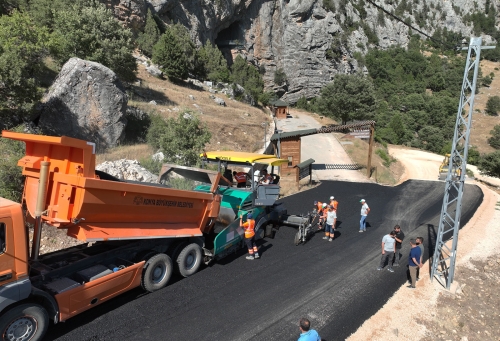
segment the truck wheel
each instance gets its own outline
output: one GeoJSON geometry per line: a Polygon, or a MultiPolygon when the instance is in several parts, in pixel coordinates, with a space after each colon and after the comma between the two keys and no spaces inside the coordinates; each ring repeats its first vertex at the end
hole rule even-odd
{"type": "Polygon", "coordinates": [[[173,266],[171,258],[167,255],[163,253],[158,253],[147,260],[144,266],[143,272],[142,274],[141,285],[143,289],[149,292],[153,292],[162,288],[166,286],[170,279],[172,274],[173,266]]]}
{"type": "Polygon", "coordinates": [[[192,275],[198,271],[200,267],[202,260],[202,250],[200,246],[195,243],[191,243],[184,247],[177,258],[177,262],[179,273],[184,277],[188,277],[192,275]]]}
{"type": "Polygon", "coordinates": [[[37,304],[24,304],[13,307],[0,317],[0,325],[1,339],[7,341],[38,341],[43,339],[48,327],[49,319],[47,311],[41,306],[37,304]]]}

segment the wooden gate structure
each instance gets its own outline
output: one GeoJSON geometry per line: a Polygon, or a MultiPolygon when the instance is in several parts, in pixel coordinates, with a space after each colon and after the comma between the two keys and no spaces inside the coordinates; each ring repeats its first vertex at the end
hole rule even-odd
{"type": "MultiPolygon", "coordinates": [[[[361,135],[369,137],[369,147],[367,159],[367,177],[371,176],[371,167],[374,138],[374,132],[375,120],[357,122],[341,125],[331,125],[317,129],[316,128],[287,132],[275,133],[271,138],[271,142],[274,148],[274,154],[283,159],[288,159],[288,164],[282,166],[280,171],[282,181],[288,179],[297,183],[300,179],[301,167],[298,167],[301,159],[301,137],[319,134],[338,132],[350,133],[359,136],[361,135]]],[[[328,165],[327,169],[359,169],[363,167],[356,164],[337,164],[333,165],[328,165]]],[[[311,167],[312,163],[308,163],[307,167],[311,167]]]]}

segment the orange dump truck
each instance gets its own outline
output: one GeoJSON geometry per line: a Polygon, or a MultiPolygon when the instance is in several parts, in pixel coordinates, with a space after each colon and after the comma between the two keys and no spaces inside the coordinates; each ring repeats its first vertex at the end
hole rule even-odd
{"type": "Polygon", "coordinates": [[[173,189],[161,185],[121,181],[106,174],[95,171],[95,146],[88,142],[66,137],[52,137],[3,131],[2,137],[26,142],[26,154],[17,164],[22,167],[25,182],[22,204],[0,198],[0,331],[2,340],[42,340],[51,319],[56,324],[139,285],[150,292],[163,288],[168,282],[174,270],[186,277],[195,273],[206,258],[205,237],[212,234],[213,225],[219,212],[221,197],[217,192],[220,176],[219,172],[190,169],[198,173],[198,178],[211,182],[210,192],[199,192],[173,189]],[[67,231],[67,235],[89,243],[39,256],[41,233],[44,223],[67,231]],[[34,223],[33,242],[30,255],[28,230],[25,221],[34,223]]]}

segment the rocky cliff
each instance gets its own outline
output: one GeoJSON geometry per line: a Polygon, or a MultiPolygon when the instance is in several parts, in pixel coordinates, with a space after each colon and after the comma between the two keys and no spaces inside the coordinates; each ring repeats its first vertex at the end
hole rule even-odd
{"type": "MultiPolygon", "coordinates": [[[[368,47],[386,48],[395,45],[405,47],[409,41],[409,29],[407,25],[385,14],[364,0],[157,0],[144,0],[144,6],[149,6],[167,23],[180,22],[190,30],[193,39],[199,44],[209,41],[216,42],[220,48],[240,53],[256,66],[265,69],[264,79],[267,88],[272,88],[290,102],[296,102],[301,96],[312,97],[338,73],[352,73],[358,69],[357,61],[352,57],[355,52],[366,53],[368,47]],[[274,84],[274,72],[281,68],[286,74],[287,82],[279,87],[274,84]],[[369,35],[376,35],[376,39],[370,39],[369,35]]],[[[484,10],[487,0],[375,0],[377,4],[430,35],[439,27],[461,34],[468,39],[472,32],[472,27],[464,23],[462,18],[466,14],[484,10]]],[[[137,5],[142,1],[120,0],[124,3],[137,5]]],[[[499,0],[488,1],[499,9],[499,0]]],[[[145,13],[145,10],[136,10],[135,13],[145,13]]]]}

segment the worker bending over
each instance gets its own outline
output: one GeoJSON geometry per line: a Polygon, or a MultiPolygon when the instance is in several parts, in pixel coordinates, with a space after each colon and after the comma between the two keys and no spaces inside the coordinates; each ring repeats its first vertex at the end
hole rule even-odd
{"type": "Polygon", "coordinates": [[[323,226],[322,225],[324,222],[325,217],[325,213],[327,205],[326,203],[318,202],[320,201],[315,201],[314,204],[314,209],[317,210],[317,214],[319,218],[318,227],[319,230],[321,230],[323,226]]]}

